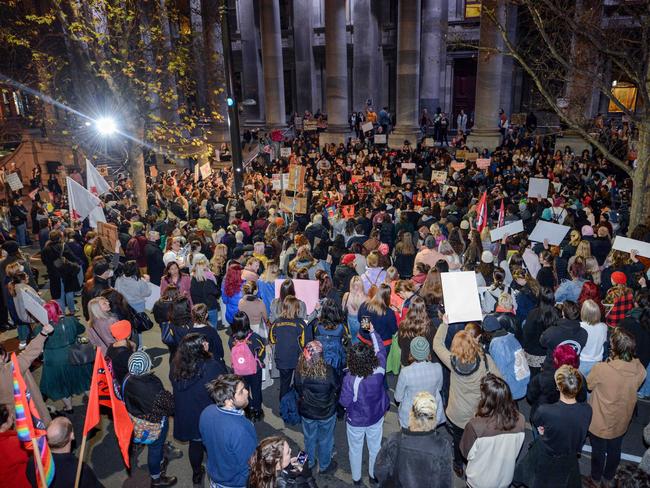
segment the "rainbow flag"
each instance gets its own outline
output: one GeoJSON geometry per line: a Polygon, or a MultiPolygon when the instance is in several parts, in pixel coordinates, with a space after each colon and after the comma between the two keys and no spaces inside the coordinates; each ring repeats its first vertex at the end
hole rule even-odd
{"type": "Polygon", "coordinates": [[[25,443],[27,449],[33,449],[32,443],[35,439],[43,468],[44,476],[44,480],[40,480],[40,473],[35,462],[38,487],[44,485],[50,486],[54,478],[55,470],[53,459],[46,437],[46,427],[37,410],[34,403],[30,392],[27,388],[24,379],[22,375],[16,355],[13,352],[11,357],[12,363],[13,388],[15,408],[16,424],[16,428],[19,440],[25,443]]]}

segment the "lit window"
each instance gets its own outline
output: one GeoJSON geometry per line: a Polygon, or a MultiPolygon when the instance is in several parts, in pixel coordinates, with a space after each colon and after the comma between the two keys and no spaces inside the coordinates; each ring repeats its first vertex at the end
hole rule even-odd
{"type": "MultiPolygon", "coordinates": [[[[626,82],[618,82],[615,80],[612,84],[612,96],[616,98],[620,103],[630,111],[634,111],[636,107],[637,89],[633,84],[626,82]]],[[[610,99],[608,108],[608,112],[622,112],[622,110],[610,99]]]]}
{"type": "Polygon", "coordinates": [[[465,0],[465,18],[475,18],[480,17],[481,7],[481,0],[465,0]]]}

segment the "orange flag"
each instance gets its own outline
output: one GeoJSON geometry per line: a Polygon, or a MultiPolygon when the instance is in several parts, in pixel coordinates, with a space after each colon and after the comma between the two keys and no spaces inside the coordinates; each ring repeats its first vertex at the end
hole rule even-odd
{"type": "Polygon", "coordinates": [[[129,468],[129,447],[133,430],[133,425],[124,404],[116,395],[112,374],[107,366],[103,355],[99,347],[96,353],[86,415],[83,430],[83,435],[86,436],[88,432],[98,424],[100,420],[100,405],[110,408],[113,414],[113,418],[114,428],[125,464],[129,468]]]}

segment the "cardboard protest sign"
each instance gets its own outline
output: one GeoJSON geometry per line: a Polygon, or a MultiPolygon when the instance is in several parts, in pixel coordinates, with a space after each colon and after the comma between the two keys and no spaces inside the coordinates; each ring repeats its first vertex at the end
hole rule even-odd
{"type": "Polygon", "coordinates": [[[316,120],[305,120],[303,125],[304,129],[302,130],[307,131],[316,131],[318,128],[318,121],[316,120]]]}
{"type": "Polygon", "coordinates": [[[402,170],[403,169],[407,169],[407,170],[416,168],[416,164],[413,162],[403,162],[405,163],[401,163],[402,170]]]}
{"type": "Polygon", "coordinates": [[[290,191],[305,191],[305,181],[306,169],[304,166],[296,165],[290,165],[289,168],[288,185],[284,188],[290,191]]]}
{"type": "Polygon", "coordinates": [[[26,310],[37,320],[44,326],[49,324],[47,312],[43,306],[44,302],[38,295],[36,295],[29,291],[21,290],[23,302],[26,310]]]}
{"type": "Polygon", "coordinates": [[[489,168],[491,163],[491,159],[489,158],[480,158],[476,160],[477,169],[478,168],[484,170],[489,168]]]}
{"type": "Polygon", "coordinates": [[[478,159],[479,153],[475,152],[470,152],[465,154],[465,159],[468,161],[475,161],[478,159]]]}
{"type": "Polygon", "coordinates": [[[286,212],[290,213],[303,214],[307,213],[307,197],[291,197],[287,195],[283,195],[280,204],[280,208],[286,212]]]}
{"type": "Polygon", "coordinates": [[[460,161],[461,160],[465,160],[466,158],[466,151],[464,150],[457,150],[455,154],[455,159],[460,161]]]}
{"type": "Polygon", "coordinates": [[[6,175],[6,182],[10,187],[12,191],[17,191],[22,189],[23,188],[23,184],[18,174],[16,173],[10,173],[6,175]]]}
{"type": "Polygon", "coordinates": [[[514,235],[518,233],[523,232],[524,228],[522,219],[509,224],[496,228],[490,231],[490,236],[492,243],[501,239],[507,234],[510,236],[514,235]]]}
{"type": "Polygon", "coordinates": [[[570,227],[540,220],[535,227],[529,236],[529,240],[533,242],[543,242],[546,238],[551,245],[559,245],[569,231],[570,227]]]}
{"type": "MultiPolygon", "coordinates": [[[[305,302],[307,314],[310,314],[314,309],[319,300],[319,281],[315,280],[310,280],[294,279],[292,280],[296,294],[296,298],[305,302]]],[[[280,288],[284,280],[278,278],[275,282],[275,298],[280,298],[280,288]]]]}
{"type": "Polygon", "coordinates": [[[448,176],[446,171],[438,170],[433,170],[432,173],[431,182],[436,182],[440,184],[444,184],[446,181],[448,176]]]}
{"type": "Polygon", "coordinates": [[[373,126],[372,122],[366,122],[361,125],[361,127],[363,132],[369,132],[373,130],[373,126]]]}
{"type": "Polygon", "coordinates": [[[291,156],[292,151],[290,147],[284,147],[280,148],[280,156],[283,157],[287,157],[291,156]]]}
{"type": "Polygon", "coordinates": [[[374,137],[374,143],[377,144],[386,144],[387,142],[387,138],[386,134],[376,134],[374,137]]]}
{"type": "Polygon", "coordinates": [[[149,166],[149,168],[150,176],[153,178],[157,177],[158,173],[156,166],[151,165],[153,166],[149,166]]]}
{"type": "Polygon", "coordinates": [[[351,178],[351,183],[355,183],[363,180],[363,175],[352,175],[351,178]]]}
{"type": "Polygon", "coordinates": [[[620,236],[616,236],[612,245],[612,249],[630,253],[633,250],[637,251],[640,256],[646,257],[650,258],[650,243],[645,242],[620,236]]]}
{"type": "Polygon", "coordinates": [[[118,230],[116,225],[104,222],[97,222],[97,232],[100,239],[104,248],[110,252],[114,252],[116,245],[118,241],[118,230]]]}
{"type": "Polygon", "coordinates": [[[203,165],[199,167],[199,169],[202,179],[206,179],[209,178],[212,173],[212,169],[209,163],[203,165]]]}
{"type": "Polygon", "coordinates": [[[97,170],[102,177],[108,177],[109,175],[108,166],[106,165],[99,165],[98,167],[97,165],[97,170]]]}
{"type": "Polygon", "coordinates": [[[425,138],[423,142],[423,147],[435,147],[435,142],[433,138],[427,137],[429,138],[425,138]]]}
{"type": "Polygon", "coordinates": [[[354,218],[355,212],[355,206],[353,205],[345,205],[341,207],[341,211],[343,218],[347,219],[352,218],[354,218]]]}
{"type": "Polygon", "coordinates": [[[441,277],[445,310],[450,323],[477,321],[481,321],[483,317],[480,303],[476,278],[476,273],[472,271],[465,272],[451,272],[441,273],[441,277]]]}
{"type": "Polygon", "coordinates": [[[549,180],[545,178],[530,178],[529,181],[528,194],[528,198],[547,198],[548,196],[549,180]]]}
{"type": "Polygon", "coordinates": [[[453,161],[452,160],[451,167],[454,171],[459,171],[465,169],[465,162],[453,161]]]}

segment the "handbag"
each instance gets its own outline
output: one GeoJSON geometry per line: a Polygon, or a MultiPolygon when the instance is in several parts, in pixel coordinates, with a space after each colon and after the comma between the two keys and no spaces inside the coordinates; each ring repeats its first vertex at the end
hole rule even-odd
{"type": "Polygon", "coordinates": [[[93,363],[95,359],[96,353],[95,347],[90,342],[80,342],[78,338],[76,342],[68,347],[68,362],[72,365],[84,365],[93,363]]]}
{"type": "Polygon", "coordinates": [[[138,333],[142,333],[152,329],[154,325],[152,321],[149,317],[146,312],[137,312],[133,311],[132,319],[133,325],[135,329],[138,333]]]}
{"type": "Polygon", "coordinates": [[[401,351],[398,340],[398,333],[396,332],[392,338],[392,342],[391,346],[386,362],[386,373],[392,373],[398,375],[401,367],[401,351]]]}
{"type": "Polygon", "coordinates": [[[170,322],[166,321],[160,324],[161,332],[161,339],[164,344],[168,346],[175,346],[177,341],[174,332],[173,328],[170,322]]]}

